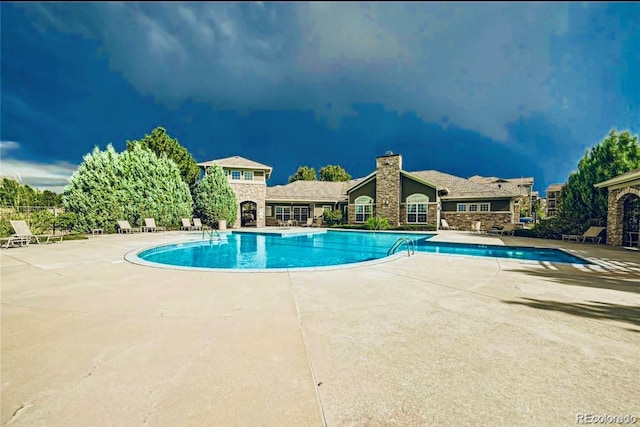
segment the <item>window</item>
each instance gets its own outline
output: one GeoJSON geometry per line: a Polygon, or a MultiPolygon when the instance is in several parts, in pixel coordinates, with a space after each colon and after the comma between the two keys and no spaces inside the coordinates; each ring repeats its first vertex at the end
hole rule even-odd
{"type": "Polygon", "coordinates": [[[333,209],[331,205],[323,205],[322,207],[323,213],[326,210],[332,211],[333,209]]]}
{"type": "Polygon", "coordinates": [[[269,217],[273,216],[273,207],[271,206],[266,206],[266,216],[269,217]]]}
{"type": "Polygon", "coordinates": [[[407,223],[427,223],[428,215],[427,216],[428,208],[428,203],[429,199],[427,195],[421,194],[414,194],[406,198],[407,214],[407,223]]]}
{"type": "Polygon", "coordinates": [[[308,215],[308,207],[293,207],[293,217],[296,221],[305,222],[307,221],[308,215]]]}
{"type": "Polygon", "coordinates": [[[457,211],[460,212],[466,212],[467,210],[467,205],[465,204],[457,204],[457,211]]]}
{"type": "Polygon", "coordinates": [[[469,204],[468,207],[468,211],[471,212],[477,212],[478,210],[478,205],[476,204],[469,204]]]}
{"type": "Polygon", "coordinates": [[[276,206],[275,210],[276,212],[275,216],[277,220],[286,221],[290,220],[291,218],[291,208],[288,206],[276,206]]]}
{"type": "Polygon", "coordinates": [[[490,203],[481,203],[480,206],[480,211],[483,212],[489,212],[490,210],[490,203]]]}
{"type": "Polygon", "coordinates": [[[244,174],[244,180],[253,180],[253,171],[245,171],[244,174]]]}
{"type": "Polygon", "coordinates": [[[234,171],[231,171],[231,179],[234,180],[240,180],[241,178],[241,172],[236,170],[232,170],[234,171]]]}
{"type": "Polygon", "coordinates": [[[366,222],[367,218],[371,217],[373,210],[373,198],[366,196],[361,196],[355,199],[355,219],[356,223],[361,223],[366,222]]]}

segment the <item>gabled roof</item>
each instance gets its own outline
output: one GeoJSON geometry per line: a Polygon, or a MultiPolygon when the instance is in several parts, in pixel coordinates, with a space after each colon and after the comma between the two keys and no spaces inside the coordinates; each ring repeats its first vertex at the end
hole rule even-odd
{"type": "Polygon", "coordinates": [[[346,200],[347,188],[354,186],[354,180],[343,182],[317,181],[305,181],[299,180],[288,184],[275,186],[266,188],[266,201],[305,201],[334,202],[346,200]]]}
{"type": "Polygon", "coordinates": [[[552,192],[561,191],[565,184],[550,184],[546,191],[548,192],[552,192]]]}
{"type": "Polygon", "coordinates": [[[640,179],[640,168],[631,171],[617,176],[608,180],[595,184],[593,185],[597,188],[609,187],[618,184],[622,184],[633,180],[640,179]]]}
{"type": "Polygon", "coordinates": [[[213,164],[217,164],[224,168],[231,168],[252,169],[263,170],[267,172],[267,179],[272,172],[272,167],[250,160],[240,156],[233,156],[229,157],[220,159],[216,159],[199,163],[196,165],[203,167],[212,166],[213,164]]]}
{"type": "Polygon", "coordinates": [[[475,182],[471,180],[434,170],[428,170],[426,171],[420,171],[410,172],[410,174],[416,176],[424,181],[432,183],[436,185],[438,190],[447,189],[449,194],[442,196],[443,200],[459,198],[483,198],[496,197],[500,198],[509,197],[509,198],[519,196],[519,192],[507,189],[500,189],[492,185],[475,182]]]}

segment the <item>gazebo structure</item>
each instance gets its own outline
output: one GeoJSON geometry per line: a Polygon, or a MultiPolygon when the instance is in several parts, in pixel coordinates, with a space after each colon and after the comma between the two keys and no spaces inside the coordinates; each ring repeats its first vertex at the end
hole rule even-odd
{"type": "Polygon", "coordinates": [[[618,246],[639,246],[638,242],[640,229],[640,168],[594,185],[597,188],[607,188],[608,192],[607,240],[607,245],[618,246]]]}

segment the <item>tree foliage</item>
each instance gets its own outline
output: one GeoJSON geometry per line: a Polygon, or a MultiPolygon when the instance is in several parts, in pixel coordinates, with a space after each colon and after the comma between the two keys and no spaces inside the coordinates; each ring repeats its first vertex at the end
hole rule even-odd
{"type": "Polygon", "coordinates": [[[61,201],[60,196],[48,190],[41,191],[33,188],[28,185],[19,183],[18,181],[4,176],[0,182],[0,204],[3,206],[37,206],[56,207],[61,206],[61,201]]]}
{"type": "Polygon", "coordinates": [[[216,165],[207,168],[205,176],[196,185],[194,191],[195,215],[199,217],[205,223],[212,225],[220,220],[226,220],[228,226],[232,227],[236,220],[238,212],[238,203],[235,194],[228,181],[221,166],[216,165]]]}
{"type": "Polygon", "coordinates": [[[607,180],[640,167],[640,147],[637,136],[633,136],[627,131],[618,133],[613,129],[606,138],[587,152],[578,165],[578,170],[570,174],[567,184],[563,189],[561,196],[561,209],[560,214],[564,220],[568,220],[585,228],[592,225],[604,226],[607,220],[608,192],[606,188],[595,188],[594,184],[607,180]]]}
{"type": "Polygon", "coordinates": [[[327,165],[319,169],[319,175],[321,181],[349,181],[351,178],[351,174],[347,173],[345,169],[338,165],[327,165]]]}
{"type": "Polygon", "coordinates": [[[289,177],[288,182],[291,183],[298,180],[307,181],[316,181],[317,179],[316,173],[315,169],[307,166],[300,166],[294,175],[289,177]]]}
{"type": "Polygon", "coordinates": [[[188,186],[181,178],[180,171],[174,162],[167,158],[159,158],[151,151],[143,149],[139,144],[130,144],[127,151],[118,154],[110,144],[104,152],[97,147],[90,153],[84,156],[83,161],[72,176],[62,195],[63,204],[67,211],[75,213],[76,217],[75,231],[83,232],[95,228],[102,228],[109,232],[113,232],[118,220],[127,220],[133,225],[142,225],[144,218],[153,217],[159,225],[178,224],[181,217],[190,217],[192,210],[192,201],[188,186]]]}
{"type": "Polygon", "coordinates": [[[138,144],[143,148],[150,150],[155,153],[158,157],[166,157],[174,161],[180,170],[180,174],[184,182],[192,188],[200,177],[200,170],[191,154],[185,147],[180,144],[178,140],[169,136],[164,128],[160,127],[156,127],[151,133],[151,135],[145,135],[141,140],[135,141],[127,141],[127,146],[129,150],[133,145],[138,144]]]}

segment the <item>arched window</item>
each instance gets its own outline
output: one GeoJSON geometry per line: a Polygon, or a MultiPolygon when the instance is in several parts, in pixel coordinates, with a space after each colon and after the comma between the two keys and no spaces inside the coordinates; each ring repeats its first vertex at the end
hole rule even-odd
{"type": "Polygon", "coordinates": [[[421,194],[413,194],[406,198],[407,218],[407,223],[427,223],[428,217],[428,205],[429,199],[427,195],[421,194]]]}
{"type": "Polygon", "coordinates": [[[373,211],[373,199],[368,196],[361,196],[355,199],[355,223],[363,223],[372,215],[373,211]]]}

